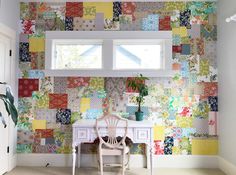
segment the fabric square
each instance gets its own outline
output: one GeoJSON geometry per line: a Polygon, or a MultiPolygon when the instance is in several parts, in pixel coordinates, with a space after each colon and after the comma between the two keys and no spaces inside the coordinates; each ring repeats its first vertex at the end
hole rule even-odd
{"type": "Polygon", "coordinates": [[[84,14],[83,18],[86,19],[94,19],[97,12],[98,13],[104,13],[104,18],[108,19],[112,19],[113,17],[113,2],[84,2],[83,5],[84,5],[84,9],[86,9],[86,15],[84,10],[84,14]],[[90,14],[87,12],[89,8],[91,9],[90,14]]]}
{"type": "Polygon", "coordinates": [[[136,19],[134,14],[136,7],[136,3],[134,2],[122,2],[121,8],[122,6],[122,14],[131,15],[132,15],[132,20],[135,21],[136,19]]]}
{"type": "Polygon", "coordinates": [[[32,144],[17,144],[17,151],[16,149],[17,153],[32,153],[32,144]]]}
{"type": "Polygon", "coordinates": [[[28,73],[28,78],[35,79],[41,79],[45,77],[45,75],[43,71],[37,70],[29,70],[28,73]]]}
{"type": "Polygon", "coordinates": [[[190,45],[188,44],[182,44],[181,47],[182,45],[181,54],[184,55],[190,55],[191,49],[190,45]]]}
{"type": "Polygon", "coordinates": [[[78,94],[79,94],[79,92],[77,88],[73,89],[68,89],[66,90],[66,94],[68,94],[68,108],[71,109],[72,112],[79,112],[80,102],[80,98],[78,94]]]}
{"type": "Polygon", "coordinates": [[[96,6],[88,5],[87,5],[86,1],[85,3],[83,3],[84,8],[83,9],[83,19],[94,19],[96,14],[96,6]]]}
{"type": "Polygon", "coordinates": [[[200,70],[199,75],[204,76],[210,75],[209,74],[210,72],[209,67],[210,69],[209,64],[209,60],[205,59],[201,59],[200,62],[200,70]]]}
{"type": "Polygon", "coordinates": [[[40,87],[40,91],[42,91],[46,93],[53,93],[53,89],[54,83],[53,85],[54,79],[54,77],[44,77],[44,78],[39,80],[40,87]]]}
{"type": "Polygon", "coordinates": [[[178,139],[182,138],[182,128],[176,127],[174,127],[172,128],[173,132],[173,137],[174,139],[178,139]]]}
{"type": "Polygon", "coordinates": [[[53,138],[46,138],[45,141],[46,146],[48,144],[53,145],[51,144],[55,144],[55,139],[53,138]]]}
{"type": "Polygon", "coordinates": [[[29,48],[29,43],[22,43],[22,41],[19,45],[19,58],[21,62],[30,62],[31,61],[30,57],[29,48]]]}
{"type": "Polygon", "coordinates": [[[189,137],[194,134],[196,133],[196,128],[182,128],[182,137],[189,137]]]}
{"type": "Polygon", "coordinates": [[[95,20],[83,20],[82,30],[85,31],[94,31],[95,29],[95,20]]]}
{"type": "Polygon", "coordinates": [[[36,109],[48,109],[49,107],[49,97],[47,93],[41,92],[37,91],[39,92],[33,92],[32,96],[35,101],[36,105],[36,109]]]}
{"type": "Polygon", "coordinates": [[[89,86],[90,78],[88,77],[68,77],[67,80],[67,87],[70,88],[74,88],[82,86],[89,86]]]}
{"type": "Polygon", "coordinates": [[[43,38],[34,37],[30,37],[29,40],[29,51],[32,52],[44,52],[45,50],[45,39],[43,38]]]}
{"type": "Polygon", "coordinates": [[[91,104],[90,98],[81,98],[80,105],[80,112],[83,112],[81,113],[88,111],[86,110],[90,109],[90,102],[91,104]]]}
{"type": "Polygon", "coordinates": [[[200,38],[200,34],[201,28],[199,24],[194,24],[190,27],[192,28],[188,30],[188,33],[192,39],[200,38]]]}
{"type": "Polygon", "coordinates": [[[165,138],[164,143],[164,154],[167,155],[172,155],[172,148],[174,145],[174,141],[173,137],[169,137],[169,136],[165,138]]]}
{"type": "Polygon", "coordinates": [[[165,130],[164,126],[156,126],[158,125],[154,126],[153,130],[154,134],[154,141],[161,140],[159,141],[164,141],[165,137],[165,135],[164,130],[165,130]]]}
{"type": "Polygon", "coordinates": [[[65,30],[68,31],[73,31],[73,17],[66,17],[65,20],[65,30]]]}
{"type": "Polygon", "coordinates": [[[217,112],[209,112],[208,124],[209,126],[209,135],[217,136],[217,124],[218,126],[217,119],[217,112]]]}
{"type": "Polygon", "coordinates": [[[22,20],[20,21],[21,25],[21,33],[26,34],[31,34],[35,33],[35,20],[22,20]]]}
{"type": "Polygon", "coordinates": [[[65,77],[54,77],[54,93],[56,93],[61,94],[66,93],[67,85],[67,78],[65,77]]]}
{"type": "Polygon", "coordinates": [[[172,28],[172,31],[173,35],[178,35],[182,38],[183,37],[187,37],[188,36],[187,29],[186,27],[175,27],[177,28],[172,28]]]}
{"type": "Polygon", "coordinates": [[[86,119],[96,119],[102,116],[103,114],[103,110],[101,109],[88,109],[86,112],[86,119]]]}
{"type": "Polygon", "coordinates": [[[204,135],[209,133],[208,128],[208,119],[206,119],[194,118],[193,123],[193,128],[197,129],[196,130],[197,135],[198,134],[202,134],[204,135]]]}
{"type": "Polygon", "coordinates": [[[119,30],[120,29],[120,25],[119,21],[115,21],[112,19],[105,19],[104,22],[104,30],[119,30]]]}
{"type": "Polygon", "coordinates": [[[180,35],[173,35],[172,38],[172,45],[175,46],[180,46],[181,44],[181,39],[180,35]]]}
{"type": "Polygon", "coordinates": [[[83,3],[81,2],[66,2],[66,17],[82,17],[83,15],[83,3]]]}
{"type": "Polygon", "coordinates": [[[162,30],[166,31],[171,30],[171,21],[170,16],[163,16],[165,17],[160,17],[159,20],[159,30],[162,31],[162,30]]]}
{"type": "Polygon", "coordinates": [[[217,29],[215,25],[201,25],[201,37],[206,39],[207,40],[211,40],[216,41],[217,39],[217,29]]]}
{"type": "Polygon", "coordinates": [[[96,13],[95,22],[95,30],[98,31],[103,31],[104,29],[104,14],[102,13],[96,13]]]}
{"type": "Polygon", "coordinates": [[[164,153],[164,143],[161,141],[154,141],[154,154],[157,155],[163,155],[164,153]]]}
{"type": "Polygon", "coordinates": [[[83,18],[79,17],[74,17],[73,22],[73,30],[76,31],[81,31],[83,28],[83,18]]]}
{"type": "Polygon", "coordinates": [[[190,10],[186,10],[182,12],[180,12],[180,26],[184,26],[189,29],[191,28],[190,20],[191,12],[190,10]]]}
{"type": "Polygon", "coordinates": [[[35,53],[30,53],[31,69],[33,69],[44,70],[45,68],[45,53],[43,52],[33,52],[35,53]]]}
{"type": "Polygon", "coordinates": [[[91,99],[90,108],[93,109],[101,109],[102,107],[102,98],[98,98],[97,96],[93,96],[91,99]]]}
{"type": "Polygon", "coordinates": [[[142,30],[147,31],[155,31],[159,30],[159,15],[148,15],[148,17],[143,19],[142,22],[142,30]]]}
{"type": "Polygon", "coordinates": [[[28,36],[30,35],[26,34],[22,34],[21,32],[19,42],[26,43],[30,42],[29,41],[28,36]]]}
{"type": "Polygon", "coordinates": [[[40,120],[47,120],[47,123],[56,123],[56,110],[54,109],[36,109],[35,114],[36,112],[35,119],[40,120]]]}
{"type": "Polygon", "coordinates": [[[180,46],[172,46],[172,49],[173,53],[181,53],[182,51],[182,47],[180,46]]]}
{"type": "Polygon", "coordinates": [[[117,21],[119,21],[119,17],[122,13],[122,11],[121,2],[113,2],[113,19],[117,21]]]}
{"type": "Polygon", "coordinates": [[[124,93],[126,92],[126,78],[106,78],[105,81],[105,89],[107,93],[108,97],[112,98],[113,99],[118,98],[122,98],[124,93]]]}
{"type": "Polygon", "coordinates": [[[91,79],[90,77],[89,87],[90,87],[94,90],[100,91],[98,90],[104,90],[104,78],[100,77],[92,77],[91,79]]]}
{"type": "Polygon", "coordinates": [[[35,132],[36,129],[46,129],[46,120],[32,120],[32,128],[35,132]]]}
{"type": "Polygon", "coordinates": [[[62,124],[62,125],[66,125],[71,124],[71,110],[69,109],[58,109],[57,113],[56,114],[56,121],[62,124]]]}
{"type": "Polygon", "coordinates": [[[212,111],[216,111],[214,112],[218,111],[218,97],[217,96],[213,97],[214,96],[209,96],[208,98],[208,102],[210,106],[210,110],[212,111]]]}
{"type": "Polygon", "coordinates": [[[198,84],[203,86],[203,92],[205,93],[201,94],[201,99],[206,99],[210,96],[217,96],[218,94],[218,83],[214,82],[203,82],[198,84]]]}
{"type": "Polygon", "coordinates": [[[205,49],[205,41],[201,38],[195,38],[197,39],[192,39],[190,40],[191,46],[191,54],[204,55],[206,47],[205,49]]]}
{"type": "Polygon", "coordinates": [[[192,155],[218,155],[218,146],[219,144],[217,139],[193,139],[192,142],[192,155]]]}
{"type": "Polygon", "coordinates": [[[37,135],[41,138],[53,138],[53,129],[36,129],[35,131],[37,135]]]}
{"type": "Polygon", "coordinates": [[[17,144],[32,144],[34,141],[34,134],[30,131],[18,129],[17,134],[17,144]]]}
{"type": "Polygon", "coordinates": [[[39,80],[37,79],[19,79],[19,89],[18,93],[19,97],[31,97],[33,92],[34,91],[38,91],[39,89],[39,80]]]}
{"type": "Polygon", "coordinates": [[[193,124],[193,118],[191,117],[181,117],[177,116],[176,119],[177,127],[184,128],[192,128],[193,124]]]}
{"type": "Polygon", "coordinates": [[[186,77],[190,76],[189,75],[189,63],[186,61],[182,61],[181,64],[181,76],[186,77]]]}
{"type": "Polygon", "coordinates": [[[68,95],[66,94],[49,94],[49,108],[52,109],[63,108],[67,108],[68,99],[68,95]]]}

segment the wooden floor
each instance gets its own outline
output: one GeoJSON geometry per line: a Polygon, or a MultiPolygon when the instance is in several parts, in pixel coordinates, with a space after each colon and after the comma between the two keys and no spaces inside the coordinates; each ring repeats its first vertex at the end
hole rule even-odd
{"type": "MultiPolygon", "coordinates": [[[[7,175],[71,175],[71,168],[58,168],[50,167],[46,168],[40,167],[17,167],[12,171],[6,174],[7,175]]],[[[225,175],[224,173],[217,169],[154,169],[154,175],[225,175]]],[[[76,175],[98,175],[99,173],[97,169],[93,168],[84,168],[82,169],[77,169],[76,175]]],[[[148,175],[149,171],[147,169],[143,169],[139,168],[141,169],[133,169],[126,171],[126,175],[148,175]]],[[[111,169],[105,169],[105,175],[116,175],[120,174],[120,169],[115,169],[109,168],[111,169]]]]}

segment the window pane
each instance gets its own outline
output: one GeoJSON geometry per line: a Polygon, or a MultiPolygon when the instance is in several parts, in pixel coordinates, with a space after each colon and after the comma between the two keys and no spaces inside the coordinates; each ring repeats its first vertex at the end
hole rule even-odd
{"type": "Polygon", "coordinates": [[[102,45],[100,44],[56,44],[55,47],[56,51],[55,56],[54,68],[57,69],[97,69],[102,68],[102,45]]]}
{"type": "Polygon", "coordinates": [[[118,44],[120,45],[116,45],[115,62],[115,69],[160,69],[161,67],[161,45],[159,44],[118,44]]]}

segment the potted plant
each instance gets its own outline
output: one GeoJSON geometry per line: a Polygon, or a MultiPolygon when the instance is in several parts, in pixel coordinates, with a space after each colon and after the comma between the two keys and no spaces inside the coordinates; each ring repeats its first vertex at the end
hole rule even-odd
{"type": "MultiPolygon", "coordinates": [[[[0,94],[0,99],[4,102],[5,108],[9,116],[11,116],[12,119],[15,125],[17,124],[18,117],[18,113],[16,108],[14,104],[14,98],[12,94],[9,86],[7,86],[6,89],[6,94],[0,94]]],[[[1,111],[0,113],[0,120],[4,126],[5,127],[7,126],[3,116],[2,115],[1,111]]],[[[6,83],[4,83],[0,82],[0,85],[6,85],[6,83]]]]}
{"type": "Polygon", "coordinates": [[[136,101],[138,105],[138,109],[135,113],[136,119],[138,121],[142,121],[143,119],[143,112],[141,110],[141,105],[144,101],[144,97],[148,95],[148,88],[146,84],[145,86],[145,80],[150,80],[146,77],[145,77],[141,74],[139,74],[139,75],[133,78],[128,79],[128,87],[132,89],[134,91],[138,93],[138,96],[136,97],[136,101]]]}

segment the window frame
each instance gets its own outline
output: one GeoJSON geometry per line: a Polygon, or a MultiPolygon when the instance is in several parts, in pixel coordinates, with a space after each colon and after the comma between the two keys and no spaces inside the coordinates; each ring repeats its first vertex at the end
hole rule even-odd
{"type": "Polygon", "coordinates": [[[139,72],[149,77],[168,77],[173,76],[174,72],[171,67],[172,67],[172,31],[46,31],[45,66],[45,74],[48,76],[84,76],[107,77],[131,77],[136,76],[139,72]],[[64,69],[52,69],[53,53],[53,43],[57,40],[65,41],[68,40],[103,40],[102,51],[102,69],[90,69],[92,68],[84,69],[70,69],[72,70],[64,69]],[[115,44],[116,40],[162,40],[164,43],[163,51],[164,65],[162,69],[113,69],[115,61],[114,62],[115,44]]]}

